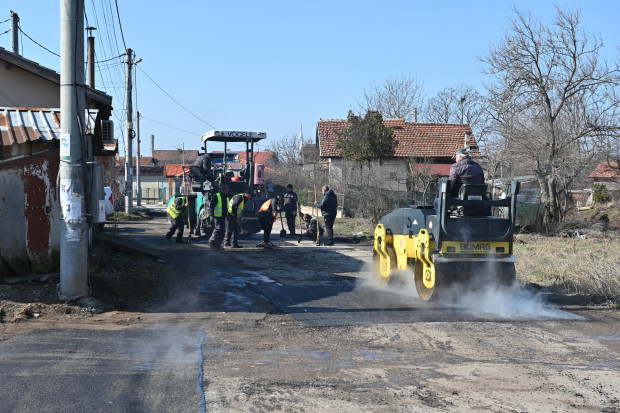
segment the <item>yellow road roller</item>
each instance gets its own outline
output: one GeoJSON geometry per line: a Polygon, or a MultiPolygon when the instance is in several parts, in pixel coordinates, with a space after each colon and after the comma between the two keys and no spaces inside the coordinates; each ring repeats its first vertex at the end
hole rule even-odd
{"type": "MultiPolygon", "coordinates": [[[[382,217],[375,230],[373,258],[374,270],[378,279],[386,283],[398,274],[408,276],[412,273],[419,298],[425,301],[446,297],[448,292],[460,287],[483,286],[489,283],[508,285],[514,283],[516,276],[513,249],[513,239],[519,183],[516,179],[510,183],[504,199],[490,199],[486,184],[462,184],[457,198],[447,197],[448,181],[443,177],[436,190],[438,201],[437,212],[435,206],[423,201],[423,205],[415,205],[408,208],[400,208],[382,217]]],[[[427,200],[428,185],[423,197],[427,200]]]]}

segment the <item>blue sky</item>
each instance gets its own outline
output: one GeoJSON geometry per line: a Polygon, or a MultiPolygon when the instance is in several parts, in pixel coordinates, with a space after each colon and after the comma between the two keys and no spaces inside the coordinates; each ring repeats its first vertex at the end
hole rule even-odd
{"type": "MultiPolygon", "coordinates": [[[[268,137],[261,149],[282,138],[298,135],[302,124],[305,138],[313,138],[318,119],[343,119],[363,96],[363,91],[391,76],[413,76],[424,85],[424,93],[430,97],[443,88],[467,84],[481,90],[487,79],[476,56],[486,56],[491,45],[499,42],[508,26],[514,5],[549,23],[555,12],[554,6],[577,8],[582,11],[582,29],[602,37],[611,58],[617,56],[620,45],[620,31],[617,20],[620,15],[620,1],[480,1],[416,1],[394,0],[372,1],[233,1],[187,0],[179,2],[156,0],[117,0],[125,43],[142,60],[137,71],[137,108],[141,113],[142,156],[149,156],[148,135],[155,135],[155,149],[199,148],[201,134],[212,129],[264,131],[268,137]],[[159,89],[164,90],[189,111],[184,110],[159,89]]],[[[10,9],[19,14],[23,32],[56,53],[60,51],[60,0],[2,0],[0,21],[10,18],[10,9]]],[[[116,17],[115,0],[85,0],[86,13],[91,25],[97,26],[97,61],[124,53],[120,30],[105,27],[116,17]]],[[[112,96],[117,117],[124,121],[124,65],[113,60],[100,66],[96,86],[112,96]]],[[[56,71],[60,68],[60,59],[23,36],[19,36],[24,56],[56,71]]],[[[9,33],[0,36],[0,47],[12,48],[9,33]]],[[[11,27],[7,22],[0,25],[0,34],[11,27]]],[[[123,137],[116,130],[123,154],[123,137]]],[[[115,118],[116,128],[124,126],[115,118]]]]}

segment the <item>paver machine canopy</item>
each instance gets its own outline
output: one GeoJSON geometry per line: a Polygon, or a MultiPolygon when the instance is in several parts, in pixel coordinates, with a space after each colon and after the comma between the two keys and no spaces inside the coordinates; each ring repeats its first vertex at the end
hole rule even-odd
{"type": "Polygon", "coordinates": [[[209,234],[208,221],[208,207],[211,196],[215,194],[222,185],[227,185],[229,189],[229,196],[244,192],[247,188],[253,192],[253,198],[245,203],[243,211],[242,227],[249,232],[257,232],[260,228],[255,215],[265,198],[262,164],[257,166],[255,159],[255,150],[256,144],[267,137],[265,132],[211,130],[200,137],[204,144],[203,148],[205,154],[209,154],[211,161],[210,171],[205,175],[198,170],[196,166],[191,167],[192,188],[196,193],[201,193],[196,202],[196,212],[198,217],[197,234],[202,229],[205,234],[209,234]],[[229,145],[234,143],[245,143],[245,154],[244,159],[240,159],[239,152],[229,152],[229,145]],[[215,144],[223,144],[223,150],[214,151],[211,147],[215,144]]]}

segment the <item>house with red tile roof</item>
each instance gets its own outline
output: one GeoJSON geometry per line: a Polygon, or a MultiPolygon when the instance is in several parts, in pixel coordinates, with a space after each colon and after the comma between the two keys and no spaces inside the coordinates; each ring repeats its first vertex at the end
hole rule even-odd
{"type": "Polygon", "coordinates": [[[590,173],[588,177],[593,180],[593,184],[604,184],[608,190],[617,191],[615,190],[620,190],[620,167],[618,162],[600,162],[596,167],[593,172],[590,173]]]}
{"type": "MultiPolygon", "coordinates": [[[[387,189],[400,192],[408,190],[408,181],[411,176],[418,175],[425,175],[448,176],[450,167],[453,162],[452,157],[456,149],[466,147],[470,148],[473,158],[480,155],[475,138],[469,125],[465,124],[450,124],[406,122],[402,119],[384,119],[384,125],[393,129],[396,143],[394,157],[372,164],[371,168],[380,169],[387,189]]],[[[326,170],[330,183],[337,185],[337,181],[343,178],[344,163],[336,147],[339,136],[351,125],[345,120],[321,120],[317,123],[316,134],[316,159],[321,167],[326,170]]]]}

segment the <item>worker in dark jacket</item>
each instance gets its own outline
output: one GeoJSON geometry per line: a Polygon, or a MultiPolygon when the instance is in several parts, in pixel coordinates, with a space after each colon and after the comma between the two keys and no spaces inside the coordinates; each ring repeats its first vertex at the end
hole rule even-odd
{"type": "Polygon", "coordinates": [[[262,246],[267,249],[275,247],[270,241],[270,235],[272,230],[273,224],[276,220],[278,209],[279,196],[275,198],[271,198],[264,202],[258,211],[257,216],[262,227],[264,240],[263,242],[257,246],[262,246]]]}
{"type": "Polygon", "coordinates": [[[286,221],[289,231],[289,236],[294,238],[296,230],[296,224],[295,222],[297,214],[299,213],[298,198],[297,194],[293,190],[293,184],[288,184],[286,188],[286,192],[283,196],[283,203],[282,208],[285,214],[286,221]]]}
{"type": "Polygon", "coordinates": [[[333,227],[337,213],[337,197],[333,190],[328,187],[328,185],[324,185],[322,188],[323,197],[320,202],[317,202],[316,205],[321,211],[324,218],[325,228],[327,233],[328,241],[325,245],[329,246],[333,245],[333,227]]]}
{"type": "MultiPolygon", "coordinates": [[[[458,148],[455,152],[454,158],[456,162],[451,166],[449,176],[447,193],[446,194],[447,197],[456,198],[458,197],[459,190],[463,184],[484,184],[484,173],[482,167],[476,162],[471,159],[467,149],[465,148],[458,148]]],[[[434,199],[434,207],[437,214],[439,214],[439,198],[434,199]]],[[[490,215],[490,210],[486,212],[490,215]]]]}
{"type": "Polygon", "coordinates": [[[194,165],[199,167],[202,175],[208,180],[212,182],[213,180],[213,175],[211,169],[211,157],[207,152],[202,154],[198,154],[196,159],[194,165]]]}
{"type": "Polygon", "coordinates": [[[222,244],[221,246],[225,233],[226,219],[228,212],[228,201],[227,197],[229,189],[227,185],[220,186],[220,191],[213,196],[212,195],[209,207],[210,218],[211,222],[214,226],[213,232],[209,240],[209,247],[216,249],[223,249],[222,244]]]}
{"type": "Polygon", "coordinates": [[[304,214],[302,219],[306,222],[306,229],[303,233],[308,236],[311,240],[316,241],[317,239],[317,226],[318,224],[319,236],[322,236],[324,233],[324,227],[318,223],[318,219],[308,214],[304,214]]]}
{"type": "Polygon", "coordinates": [[[232,242],[232,248],[242,248],[238,243],[238,241],[241,229],[240,222],[243,212],[245,201],[252,198],[252,191],[248,188],[243,193],[235,195],[228,201],[228,211],[226,227],[226,235],[224,244],[226,247],[230,247],[232,242]]]}
{"type": "Polygon", "coordinates": [[[471,159],[466,148],[456,149],[455,156],[456,163],[453,164],[450,169],[449,180],[449,191],[447,195],[451,197],[456,198],[458,195],[460,187],[464,184],[484,184],[484,173],[482,167],[476,162],[471,159]]]}
{"type": "Polygon", "coordinates": [[[187,204],[188,206],[187,198],[182,196],[176,197],[175,195],[169,202],[167,208],[167,214],[171,225],[166,235],[166,240],[171,240],[175,232],[178,231],[176,241],[178,243],[182,243],[183,231],[184,233],[185,220],[187,216],[187,204]]]}

